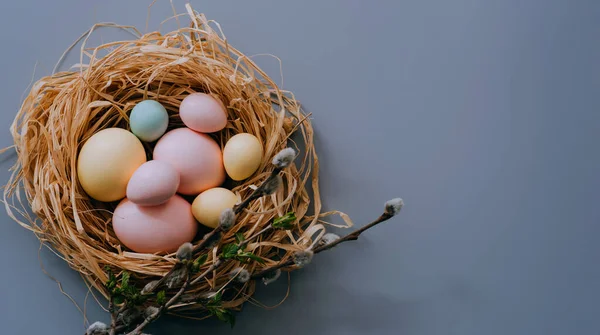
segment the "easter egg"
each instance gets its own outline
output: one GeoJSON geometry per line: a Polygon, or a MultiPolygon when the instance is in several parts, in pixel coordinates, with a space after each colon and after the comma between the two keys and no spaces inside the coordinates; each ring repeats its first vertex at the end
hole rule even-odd
{"type": "Polygon", "coordinates": [[[219,216],[224,209],[231,208],[238,202],[238,197],[228,189],[218,187],[209,189],[199,194],[192,203],[192,212],[197,221],[210,228],[216,228],[219,223],[219,216]]]}
{"type": "Polygon", "coordinates": [[[133,251],[140,253],[175,252],[181,244],[192,241],[197,231],[197,224],[192,214],[189,203],[176,194],[166,202],[157,206],[139,206],[126,198],[121,201],[114,211],[113,216],[113,229],[120,242],[133,251]]]}
{"type": "Polygon", "coordinates": [[[77,163],[77,173],[79,181],[86,193],[91,197],[97,200],[107,202],[119,200],[125,197],[127,185],[131,176],[146,160],[146,155],[142,143],[129,131],[119,128],[107,128],[96,133],[85,142],[78,156],[77,163]]]}
{"type": "Polygon", "coordinates": [[[126,193],[127,198],[132,202],[138,205],[145,206],[153,206],[161,204],[165,202],[175,194],[179,186],[180,177],[178,172],[168,163],[161,161],[152,160],[141,165],[134,173],[128,183],[126,193]]]}
{"type": "Polygon", "coordinates": [[[227,121],[227,115],[224,105],[218,100],[207,94],[201,93],[194,93],[187,96],[181,103],[179,109],[179,114],[184,124],[191,129],[198,132],[207,133],[216,132],[225,128],[227,121]]]}
{"type": "Polygon", "coordinates": [[[263,152],[262,145],[256,137],[247,133],[240,133],[230,138],[225,145],[223,152],[223,161],[226,172],[233,180],[239,181],[250,177],[258,168],[262,161],[263,152]]]}
{"type": "Polygon", "coordinates": [[[220,147],[212,138],[207,135],[195,132],[187,128],[179,128],[168,132],[158,141],[154,149],[153,156],[155,160],[166,162],[173,166],[179,172],[180,180],[178,193],[189,195],[195,195],[205,190],[218,186],[224,182],[225,174],[220,147]]]}
{"type": "Polygon", "coordinates": [[[158,102],[153,100],[144,100],[135,105],[130,114],[130,124],[131,130],[137,137],[146,142],[153,142],[160,138],[165,132],[168,126],[168,121],[169,117],[165,107],[158,102]]]}

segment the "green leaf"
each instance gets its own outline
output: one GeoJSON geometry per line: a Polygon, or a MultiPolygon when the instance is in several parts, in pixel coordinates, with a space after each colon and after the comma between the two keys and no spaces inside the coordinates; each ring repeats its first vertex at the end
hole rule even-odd
{"type": "Polygon", "coordinates": [[[123,286],[121,289],[123,293],[123,296],[126,298],[127,302],[131,304],[136,306],[141,304],[145,301],[147,297],[143,296],[138,288],[134,285],[130,285],[123,288],[123,286]]]}
{"type": "Polygon", "coordinates": [[[244,240],[244,234],[240,232],[237,232],[235,235],[236,240],[238,244],[238,245],[242,243],[244,240]]]}
{"type": "Polygon", "coordinates": [[[191,266],[191,272],[194,273],[198,273],[202,265],[204,265],[208,257],[208,254],[202,254],[195,260],[194,261],[191,266]]]}
{"type": "Polygon", "coordinates": [[[112,293],[114,290],[116,286],[116,281],[114,280],[109,280],[106,284],[106,288],[112,293]]]}
{"type": "Polygon", "coordinates": [[[262,258],[256,255],[251,252],[245,252],[238,255],[237,260],[245,262],[249,260],[249,259],[253,260],[262,264],[266,263],[265,262],[262,258]]]}
{"type": "Polygon", "coordinates": [[[224,246],[223,246],[220,258],[225,259],[229,259],[234,257],[237,255],[239,248],[239,246],[235,244],[228,244],[224,246]]]}
{"type": "Polygon", "coordinates": [[[127,296],[127,300],[128,304],[134,305],[138,305],[136,304],[139,303],[139,295],[134,293],[135,294],[130,294],[127,296]]]}
{"type": "Polygon", "coordinates": [[[200,266],[204,265],[208,257],[208,254],[204,254],[200,256],[194,261],[194,264],[200,266]]]}
{"type": "Polygon", "coordinates": [[[135,291],[135,287],[131,286],[122,286],[121,288],[124,296],[128,299],[132,297],[136,292],[135,291]]]}
{"type": "Polygon", "coordinates": [[[108,278],[105,284],[106,287],[111,293],[117,284],[116,278],[109,266],[105,266],[104,268],[108,276],[108,278]]]}
{"type": "Polygon", "coordinates": [[[128,272],[124,271],[122,274],[121,279],[121,287],[126,290],[129,285],[130,274],[128,272]]]}
{"type": "Polygon", "coordinates": [[[294,223],[297,219],[294,212],[289,212],[284,215],[273,220],[272,227],[276,229],[280,229],[287,230],[291,229],[294,227],[294,223]]]}
{"type": "Polygon", "coordinates": [[[125,300],[125,297],[123,295],[119,294],[114,294],[113,296],[113,300],[114,304],[118,305],[122,304],[125,300]]]}
{"type": "Polygon", "coordinates": [[[235,320],[236,322],[235,316],[232,312],[228,311],[227,312],[227,321],[230,325],[232,329],[235,325],[235,320]]]}
{"type": "Polygon", "coordinates": [[[218,292],[208,303],[206,306],[207,309],[210,314],[218,318],[219,320],[230,324],[232,328],[235,324],[235,315],[230,311],[226,309],[221,306],[222,292],[218,292]]]}
{"type": "Polygon", "coordinates": [[[235,324],[235,315],[230,311],[224,308],[212,308],[214,309],[209,309],[209,312],[216,317],[221,321],[231,324],[232,329],[235,324]]]}
{"type": "Polygon", "coordinates": [[[113,296],[119,295],[123,296],[124,294],[122,293],[124,293],[122,288],[120,287],[114,287],[111,293],[112,293],[113,296]]]}
{"type": "Polygon", "coordinates": [[[162,305],[166,303],[166,292],[163,290],[162,290],[158,292],[157,296],[156,301],[158,305],[162,305]]]}
{"type": "Polygon", "coordinates": [[[224,309],[220,309],[217,315],[218,319],[222,321],[230,324],[232,328],[234,327],[235,323],[235,316],[228,310],[224,309]]]}
{"type": "Polygon", "coordinates": [[[212,307],[213,309],[221,306],[222,292],[217,292],[210,300],[207,304],[207,308],[211,309],[212,307]]]}
{"type": "Polygon", "coordinates": [[[222,309],[214,309],[214,314],[219,320],[224,321],[225,321],[224,318],[224,313],[222,309]]]}

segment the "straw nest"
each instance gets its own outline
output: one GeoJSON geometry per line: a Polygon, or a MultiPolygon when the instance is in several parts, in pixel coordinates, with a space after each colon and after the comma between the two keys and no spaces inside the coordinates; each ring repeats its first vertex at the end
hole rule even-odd
{"type": "MultiPolygon", "coordinates": [[[[42,78],[34,84],[25,99],[11,127],[17,158],[10,181],[5,189],[4,198],[8,214],[20,224],[34,232],[41,242],[79,272],[88,284],[107,297],[105,267],[110,266],[113,270],[130,272],[132,281],[139,287],[166,274],[176,261],[174,254],[156,255],[134,253],[122,246],[116,237],[111,224],[112,211],[116,204],[97,202],[86,195],[77,179],[76,164],[78,151],[86,140],[99,130],[110,127],[128,128],[128,114],[136,103],[144,99],[155,99],[166,107],[170,116],[170,129],[183,125],[177,113],[181,100],[193,92],[205,92],[216,96],[227,106],[228,124],[224,130],[213,135],[222,148],[229,138],[240,132],[252,133],[263,143],[265,159],[257,172],[247,180],[227,185],[243,199],[272,171],[271,158],[285,146],[294,146],[302,152],[292,167],[282,172],[284,186],[271,196],[255,201],[239,216],[235,226],[225,234],[221,244],[233,242],[236,231],[249,236],[267,226],[272,219],[289,211],[295,211],[299,225],[292,231],[274,231],[248,246],[267,261],[264,265],[257,263],[249,265],[248,270],[256,271],[288,259],[293,252],[313,245],[326,232],[323,217],[334,213],[321,213],[318,180],[318,162],[313,143],[313,130],[308,119],[291,93],[283,91],[249,58],[228,44],[218,25],[188,8],[191,25],[165,34],[155,32],[142,35],[135,28],[119,26],[137,36],[133,40],[108,43],[94,48],[86,47],[87,38],[99,24],[82,36],[81,61],[75,69],[42,78]],[[312,195],[306,190],[310,182],[312,195]]],[[[192,287],[191,292],[210,291],[229,281],[228,274],[237,263],[232,262],[192,287]]],[[[252,297],[255,282],[250,281],[224,303],[224,307],[235,308],[252,297]]],[[[217,248],[212,248],[204,268],[208,268],[216,256],[217,248]]],[[[199,308],[199,306],[183,304],[179,310],[199,308]]],[[[348,225],[350,221],[343,213],[334,212],[341,215],[348,225]]],[[[146,144],[147,153],[152,148],[146,144]]]]}

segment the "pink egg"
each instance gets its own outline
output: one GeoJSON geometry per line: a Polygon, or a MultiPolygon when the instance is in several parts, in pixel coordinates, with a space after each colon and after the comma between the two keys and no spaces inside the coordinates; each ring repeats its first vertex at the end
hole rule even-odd
{"type": "Polygon", "coordinates": [[[195,132],[187,128],[178,128],[167,133],[158,141],[154,149],[153,156],[154,160],[166,162],[170,164],[179,172],[180,178],[180,182],[178,192],[187,195],[195,195],[200,193],[205,190],[218,186],[224,182],[225,178],[225,172],[222,159],[222,155],[220,147],[212,138],[207,135],[195,132]]]}
{"type": "Polygon", "coordinates": [[[207,94],[201,93],[193,93],[186,97],[180,105],[179,112],[181,119],[186,126],[193,130],[204,133],[216,132],[223,129],[227,123],[227,116],[225,108],[220,101],[207,94]]]}
{"type": "Polygon", "coordinates": [[[113,227],[117,236],[122,243],[133,251],[140,253],[175,252],[181,244],[192,241],[197,231],[197,224],[191,212],[191,205],[180,196],[175,195],[165,203],[157,206],[139,206],[127,199],[122,200],[116,208],[113,214],[113,227]]]}
{"type": "Polygon", "coordinates": [[[137,205],[146,206],[153,206],[161,204],[165,202],[175,194],[179,186],[180,179],[179,174],[170,164],[162,161],[152,160],[141,165],[134,173],[128,183],[126,193],[129,200],[137,205]]]}

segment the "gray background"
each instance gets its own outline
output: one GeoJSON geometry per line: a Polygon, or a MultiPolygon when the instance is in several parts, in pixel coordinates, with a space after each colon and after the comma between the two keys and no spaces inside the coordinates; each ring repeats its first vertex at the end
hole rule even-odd
{"type": "MultiPolygon", "coordinates": [[[[506,0],[287,1],[275,0],[243,1],[193,1],[195,8],[221,23],[231,43],[247,54],[270,53],[282,58],[285,79],[284,88],[293,91],[313,117],[321,163],[321,183],[325,208],[345,210],[360,226],[379,212],[386,199],[402,195],[407,204],[400,217],[366,235],[360,241],[342,246],[324,255],[304,270],[292,275],[290,298],[279,308],[269,311],[247,304],[234,330],[215,321],[197,322],[164,319],[150,331],[154,334],[398,334],[413,335],[600,334],[600,271],[598,263],[600,207],[597,203],[599,187],[600,91],[600,1],[506,0]]],[[[39,62],[35,77],[49,74],[56,60],[71,41],[94,22],[111,21],[145,27],[147,1],[41,1],[1,1],[0,32],[2,81],[1,146],[12,143],[7,130],[31,77],[34,64],[39,62]]],[[[0,323],[3,334],[83,334],[83,316],[38,266],[38,243],[33,235],[0,214],[0,252],[5,255],[0,278],[0,323]]],[[[41,257],[47,270],[63,283],[65,289],[82,307],[87,290],[79,276],[46,250],[41,257]]],[[[285,280],[276,286],[259,288],[258,299],[273,305],[285,294],[285,280]]],[[[151,13],[151,29],[171,14],[169,2],[160,0],[151,13]]],[[[86,312],[91,321],[108,318],[90,297],[86,312]]],[[[274,77],[278,77],[278,62],[265,56],[255,59],[274,77]]],[[[6,181],[13,156],[3,156],[1,178],[6,181]]],[[[104,30],[100,35],[105,42],[118,35],[104,30]]],[[[183,1],[174,1],[179,12],[183,12],[183,1]]]]}

